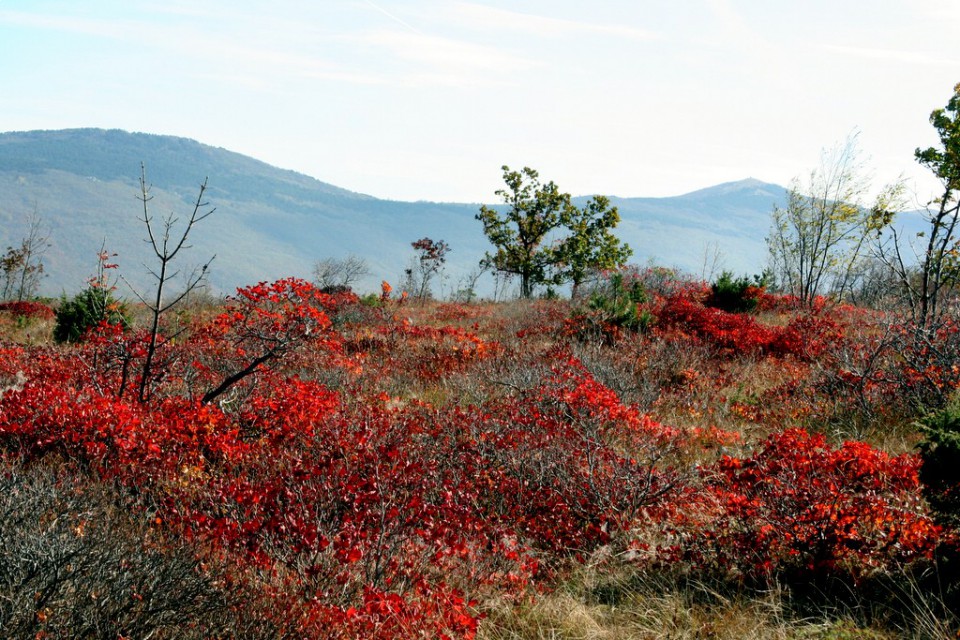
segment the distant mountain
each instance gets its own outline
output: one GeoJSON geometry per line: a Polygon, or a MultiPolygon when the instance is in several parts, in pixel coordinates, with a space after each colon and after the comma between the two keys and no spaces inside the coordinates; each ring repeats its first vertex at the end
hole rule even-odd
{"type": "Polygon", "coordinates": [[[721,268],[740,274],[760,274],[766,263],[767,250],[765,239],[769,230],[771,211],[774,205],[784,206],[787,192],[784,187],[751,179],[725,183],[678,196],[663,198],[611,198],[612,203],[617,206],[621,215],[619,234],[634,250],[634,261],[647,260],[665,266],[675,267],[700,276],[706,260],[709,264],[719,251],[721,268]]]}
{"type": "MultiPolygon", "coordinates": [[[[238,286],[291,275],[309,277],[316,259],[354,254],[367,258],[373,273],[360,289],[377,290],[381,278],[396,283],[414,254],[410,243],[424,236],[445,240],[451,245],[446,292],[477,264],[489,246],[475,217],[479,204],[389,201],[351,192],[292,171],[283,170],[242,155],[184,138],[98,129],[0,133],[0,249],[18,242],[25,232],[27,217],[35,210],[50,229],[51,246],[44,261],[49,275],[42,290],[48,295],[77,291],[93,272],[101,243],[116,254],[124,277],[141,288],[149,283],[146,267],[152,266],[141,217],[141,203],[136,199],[141,162],[145,164],[152,197],[151,212],[158,221],[172,212],[182,220],[189,212],[204,178],[209,179],[206,199],[217,211],[195,228],[190,249],[178,266],[186,270],[216,254],[209,281],[217,290],[229,292],[238,286]]],[[[738,273],[759,273],[765,262],[765,240],[772,206],[785,200],[784,188],[748,179],[669,198],[610,198],[622,215],[617,234],[634,248],[634,263],[654,262],[699,274],[706,254],[722,253],[722,266],[738,273]]]]}

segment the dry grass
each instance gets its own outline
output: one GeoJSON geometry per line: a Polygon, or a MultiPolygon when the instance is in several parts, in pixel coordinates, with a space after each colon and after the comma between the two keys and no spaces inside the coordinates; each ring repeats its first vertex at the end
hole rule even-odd
{"type": "Polygon", "coordinates": [[[10,343],[27,346],[43,345],[52,342],[53,330],[55,321],[51,319],[45,319],[17,317],[7,313],[0,313],[0,336],[2,340],[10,343]]]}
{"type": "Polygon", "coordinates": [[[908,630],[895,631],[867,626],[850,617],[823,615],[805,617],[796,615],[789,607],[787,594],[777,591],[751,595],[725,594],[705,584],[671,584],[661,579],[636,579],[609,590],[595,583],[581,575],[554,592],[540,596],[530,602],[518,607],[503,603],[488,603],[487,616],[480,629],[479,640],[649,640],[665,638],[676,640],[695,639],[742,640],[795,639],[852,640],[856,639],[893,640],[897,638],[951,638],[947,626],[935,622],[908,630]]]}

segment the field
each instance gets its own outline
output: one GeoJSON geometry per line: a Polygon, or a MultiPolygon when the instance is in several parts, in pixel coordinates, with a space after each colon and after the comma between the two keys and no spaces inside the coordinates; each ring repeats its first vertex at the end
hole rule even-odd
{"type": "Polygon", "coordinates": [[[734,311],[705,284],[654,268],[602,283],[582,299],[481,303],[415,302],[389,291],[361,299],[348,291],[322,291],[295,279],[251,286],[227,300],[191,299],[163,318],[159,344],[148,366],[149,318],[131,303],[131,326],[100,324],[74,343],[53,342],[53,313],[42,305],[0,310],[0,626],[10,638],[432,638],[495,640],[573,638],[936,638],[956,635],[960,554],[951,504],[924,473],[922,419],[934,410],[948,411],[960,380],[960,333],[950,321],[922,335],[906,330],[894,313],[819,301],[812,307],[756,289],[745,294],[751,310],[734,311]]]}

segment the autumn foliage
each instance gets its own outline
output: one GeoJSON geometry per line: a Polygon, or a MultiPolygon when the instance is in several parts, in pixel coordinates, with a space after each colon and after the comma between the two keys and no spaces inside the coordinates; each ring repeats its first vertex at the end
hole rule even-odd
{"type": "MultiPolygon", "coordinates": [[[[586,347],[569,322],[578,315],[564,303],[517,303],[510,313],[487,306],[442,304],[398,312],[387,284],[376,306],[365,306],[351,293],[324,294],[301,280],[290,279],[243,288],[214,313],[202,314],[174,339],[164,340],[143,403],[128,391],[140,370],[146,337],[141,330],[104,324],[70,347],[0,345],[0,449],[12,475],[23,469],[65,464],[92,486],[109,486],[129,519],[148,523],[160,546],[191,549],[208,601],[222,613],[190,620],[197,637],[474,638],[481,631],[489,599],[521,604],[552,588],[565,573],[605,549],[616,549],[643,571],[682,571],[758,588],[837,579],[853,585],[927,563],[948,531],[931,519],[920,494],[919,457],[817,432],[815,416],[835,407],[822,371],[843,369],[833,354],[852,349],[851,318],[841,310],[796,311],[762,302],[776,322],[706,306],[704,288],[675,286],[635,302],[654,319],[646,333],[622,332],[615,342],[586,347]],[[748,392],[734,385],[737,368],[769,363],[780,377],[748,392]],[[669,373],[650,354],[669,350],[702,358],[669,373]],[[642,377],[658,381],[653,399],[639,400],[642,377]]],[[[31,614],[37,638],[70,632],[70,621],[43,607],[31,614]]],[[[177,637],[174,628],[160,625],[154,637],[177,637]]]]}

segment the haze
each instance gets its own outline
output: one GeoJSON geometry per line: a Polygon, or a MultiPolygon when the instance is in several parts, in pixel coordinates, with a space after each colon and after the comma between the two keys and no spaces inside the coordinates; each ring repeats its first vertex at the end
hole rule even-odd
{"type": "Polygon", "coordinates": [[[445,2],[437,0],[211,1],[187,2],[0,0],[0,77],[3,81],[0,121],[4,130],[104,127],[190,137],[383,199],[489,202],[501,184],[500,165],[533,166],[568,193],[665,196],[750,176],[781,185],[815,167],[821,150],[859,129],[861,147],[881,184],[903,173],[913,180],[921,200],[934,192],[933,182],[913,160],[913,149],[936,142],[927,115],[949,98],[960,68],[960,5],[952,0],[762,2],[746,0],[604,1],[445,2]]]}

